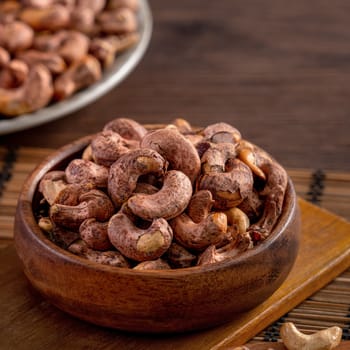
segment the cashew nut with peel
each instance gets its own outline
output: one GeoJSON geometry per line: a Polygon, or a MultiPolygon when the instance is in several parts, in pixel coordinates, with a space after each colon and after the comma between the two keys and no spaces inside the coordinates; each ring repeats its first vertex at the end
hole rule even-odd
{"type": "Polygon", "coordinates": [[[145,135],[141,142],[141,148],[150,148],[155,150],[161,154],[169,163],[169,168],[175,170],[180,170],[189,177],[193,184],[200,172],[201,165],[200,164],[200,159],[197,151],[193,144],[182,135],[179,131],[172,129],[157,129],[159,130],[152,131],[145,135]]]}
{"type": "Polygon", "coordinates": [[[165,219],[161,218],[153,220],[152,224],[146,229],[141,229],[135,226],[134,224],[126,214],[119,212],[111,217],[108,226],[108,235],[111,242],[123,255],[131,259],[138,261],[155,260],[164,254],[170,246],[173,236],[172,230],[168,223],[165,219]]]}
{"type": "Polygon", "coordinates": [[[81,237],[86,243],[89,247],[95,250],[99,250],[103,251],[111,249],[113,247],[109,239],[107,230],[108,226],[108,222],[99,222],[94,218],[90,218],[83,221],[79,228],[79,232],[81,237]]]}
{"type": "Polygon", "coordinates": [[[9,23],[0,23],[0,46],[3,47],[12,53],[19,51],[25,50],[31,47],[34,37],[34,32],[32,28],[25,23],[18,21],[14,21],[9,23]]]}
{"type": "Polygon", "coordinates": [[[73,159],[68,165],[65,170],[66,178],[68,183],[76,183],[81,184],[86,183],[90,183],[98,187],[107,187],[108,178],[109,172],[107,167],[100,165],[88,160],[78,159],[73,159]]]}
{"type": "Polygon", "coordinates": [[[285,194],[288,182],[288,176],[283,167],[274,160],[264,151],[244,140],[241,143],[239,151],[239,157],[244,163],[248,165],[255,174],[265,180],[265,184],[263,190],[259,192],[259,195],[265,197],[264,208],[262,215],[258,222],[251,226],[251,230],[254,231],[263,239],[270,233],[277,219],[281,213],[285,194]]]}
{"type": "Polygon", "coordinates": [[[16,88],[12,89],[6,89],[0,88],[0,113],[9,116],[16,116],[21,114],[30,113],[47,105],[51,99],[53,92],[52,80],[51,75],[47,68],[41,65],[36,65],[30,69],[28,76],[23,83],[23,84],[16,88]]]}
{"type": "Polygon", "coordinates": [[[158,176],[163,176],[167,166],[165,159],[160,154],[153,150],[149,149],[140,149],[131,151],[121,156],[110,168],[108,182],[108,192],[112,200],[116,207],[120,207],[124,202],[128,200],[136,188],[138,178],[142,175],[152,173],[158,176]]]}
{"type": "Polygon", "coordinates": [[[193,221],[193,222],[198,223],[204,220],[208,215],[213,205],[214,201],[211,192],[207,190],[198,190],[192,197],[188,205],[187,209],[187,213],[189,216],[193,221]]]}
{"type": "Polygon", "coordinates": [[[90,55],[86,55],[80,60],[71,64],[69,68],[61,75],[55,80],[54,85],[54,98],[57,100],[61,100],[66,98],[70,96],[77,91],[90,85],[94,83],[101,78],[102,73],[100,64],[98,60],[94,57],[90,55]]]}
{"type": "Polygon", "coordinates": [[[234,159],[231,163],[229,171],[223,173],[215,172],[211,172],[202,176],[199,182],[199,189],[205,189],[211,191],[212,194],[215,201],[214,206],[216,208],[225,210],[238,205],[252,192],[253,186],[253,176],[251,171],[247,165],[246,165],[238,159],[234,159]]]}
{"type": "Polygon", "coordinates": [[[50,208],[50,217],[52,221],[61,226],[77,230],[83,221],[89,218],[95,218],[100,222],[106,221],[114,214],[114,207],[108,196],[104,192],[94,189],[90,191],[82,194],[78,197],[79,204],[74,206],[55,203],[50,208]]]}
{"type": "Polygon", "coordinates": [[[164,260],[160,258],[157,258],[159,259],[149,261],[145,261],[141,262],[132,269],[136,270],[159,270],[170,269],[170,267],[168,263],[164,260]]]}
{"type": "Polygon", "coordinates": [[[327,350],[334,349],[341,342],[342,334],[342,329],[336,326],[326,329],[324,329],[315,333],[308,335],[300,332],[293,323],[287,322],[282,325],[280,329],[280,333],[282,340],[284,344],[288,350],[327,350]]]}
{"type": "Polygon", "coordinates": [[[128,118],[116,118],[105,125],[103,129],[104,131],[109,130],[111,130],[117,133],[122,137],[125,139],[132,140],[141,141],[144,136],[146,135],[147,131],[144,126],[133,120],[128,118]]]}
{"type": "Polygon", "coordinates": [[[132,32],[136,32],[138,24],[135,15],[133,11],[127,8],[121,8],[116,10],[108,11],[104,11],[100,13],[97,17],[97,21],[99,24],[101,31],[106,34],[118,34],[118,35],[132,32]]]}
{"type": "Polygon", "coordinates": [[[188,215],[184,213],[176,217],[169,222],[173,230],[175,239],[186,248],[198,250],[202,250],[211,245],[217,244],[225,238],[227,230],[227,218],[225,214],[220,212],[210,213],[202,222],[195,223],[190,219],[188,215]]]}
{"type": "Polygon", "coordinates": [[[189,267],[193,265],[197,258],[194,254],[190,253],[189,251],[179,244],[173,241],[166,253],[167,259],[172,268],[182,268],[189,267]]]}
{"type": "Polygon", "coordinates": [[[125,139],[117,133],[111,130],[106,130],[97,134],[93,139],[91,143],[91,147],[92,157],[96,163],[101,165],[110,166],[122,155],[129,152],[131,150],[139,148],[139,141],[125,139]]]}
{"type": "Polygon", "coordinates": [[[39,190],[43,195],[46,201],[51,205],[55,202],[58,195],[67,185],[66,177],[64,171],[60,171],[56,170],[58,171],[51,171],[45,174],[41,180],[39,184],[39,190]]]}
{"type": "Polygon", "coordinates": [[[237,232],[241,234],[244,234],[248,229],[250,225],[250,221],[247,215],[241,210],[237,207],[235,207],[223,212],[226,214],[228,222],[229,225],[233,225],[237,228],[237,232]]]}
{"type": "MultiPolygon", "coordinates": [[[[1,66],[0,75],[0,88],[7,89],[12,89],[20,87],[26,80],[29,73],[29,68],[26,63],[22,61],[17,59],[12,60],[7,62],[3,61],[1,66]]],[[[6,60],[6,57],[2,57],[3,60],[6,60]]]]}
{"type": "Polygon", "coordinates": [[[208,126],[202,131],[202,135],[203,133],[205,139],[211,142],[216,143],[231,143],[235,144],[239,143],[241,139],[241,135],[239,131],[235,128],[229,124],[223,122],[219,122],[208,126]]]}
{"type": "Polygon", "coordinates": [[[192,196],[192,186],[189,178],[185,174],[180,171],[174,170],[166,172],[164,179],[163,186],[158,192],[149,195],[145,194],[134,194],[128,201],[128,205],[131,211],[137,216],[142,218],[142,219],[150,221],[156,218],[163,218],[167,220],[174,218],[183,212],[186,208],[192,196]]]}

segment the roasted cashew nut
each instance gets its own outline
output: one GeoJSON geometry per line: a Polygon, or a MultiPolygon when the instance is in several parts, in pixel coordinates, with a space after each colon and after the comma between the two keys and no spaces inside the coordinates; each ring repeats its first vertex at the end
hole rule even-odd
{"type": "Polygon", "coordinates": [[[173,241],[166,253],[167,260],[168,260],[172,268],[182,268],[189,267],[193,265],[197,258],[194,254],[190,253],[189,251],[179,244],[173,241]]]}
{"type": "Polygon", "coordinates": [[[138,179],[142,175],[152,173],[158,176],[163,176],[167,166],[167,163],[161,155],[155,151],[150,149],[140,149],[128,152],[120,157],[110,168],[108,182],[108,192],[112,200],[116,207],[120,207],[123,203],[127,201],[136,188],[138,179]]]}
{"type": "Polygon", "coordinates": [[[280,334],[284,344],[288,350],[325,350],[334,349],[341,342],[342,334],[342,329],[336,326],[326,329],[317,332],[310,335],[303,334],[297,329],[293,323],[287,322],[282,325],[280,329],[280,334]]]}
{"type": "Polygon", "coordinates": [[[202,131],[202,135],[203,134],[205,139],[211,142],[216,143],[230,143],[237,144],[239,143],[241,139],[241,135],[239,131],[235,128],[232,126],[228,124],[223,122],[219,122],[208,126],[202,131]]]}
{"type": "Polygon", "coordinates": [[[195,223],[190,219],[188,215],[184,213],[176,217],[169,222],[173,230],[175,239],[186,248],[198,250],[202,250],[211,245],[217,244],[225,238],[227,230],[227,216],[223,213],[218,212],[209,214],[202,222],[195,223]]]}
{"type": "Polygon", "coordinates": [[[211,192],[207,190],[198,190],[192,197],[188,205],[187,209],[187,213],[189,216],[193,221],[193,222],[198,223],[204,220],[208,215],[214,203],[214,201],[211,192]]]}
{"type": "Polygon", "coordinates": [[[66,178],[68,183],[75,183],[79,184],[90,183],[98,187],[107,187],[109,172],[107,167],[100,165],[88,160],[78,159],[73,159],[68,165],[65,170],[66,178]]]}
{"type": "Polygon", "coordinates": [[[157,258],[159,259],[149,261],[145,261],[141,262],[132,269],[136,270],[159,270],[170,269],[170,267],[168,263],[164,260],[160,258],[157,258]]]}
{"type": "Polygon", "coordinates": [[[82,239],[91,249],[102,251],[108,250],[113,247],[109,239],[107,230],[108,226],[108,222],[99,222],[94,218],[90,218],[83,221],[79,228],[79,232],[82,239]]]}
{"type": "Polygon", "coordinates": [[[58,225],[68,228],[75,229],[79,228],[79,227],[83,221],[89,218],[97,218],[95,219],[102,222],[107,220],[114,214],[114,207],[110,199],[104,192],[94,189],[90,191],[82,194],[78,197],[79,204],[74,206],[55,203],[50,208],[50,217],[52,221],[58,225]]]}
{"type": "Polygon", "coordinates": [[[118,118],[111,121],[104,126],[103,130],[111,130],[117,133],[122,137],[125,139],[132,140],[141,141],[142,138],[146,135],[147,131],[142,125],[135,121],[131,119],[127,118],[118,118]]]}
{"type": "Polygon", "coordinates": [[[180,171],[172,170],[165,174],[163,185],[161,189],[154,194],[146,195],[148,194],[134,194],[128,201],[128,205],[131,211],[137,216],[142,218],[142,219],[150,221],[156,218],[163,218],[168,220],[177,216],[185,210],[192,196],[192,186],[189,178],[185,174],[180,171]]]}
{"type": "Polygon", "coordinates": [[[109,220],[108,231],[108,235],[112,244],[125,256],[136,261],[155,260],[164,254],[170,246],[173,236],[172,230],[167,221],[162,218],[153,220],[152,224],[146,229],[141,229],[135,226],[134,224],[126,214],[120,212],[112,216],[113,217],[109,220]]]}
{"type": "Polygon", "coordinates": [[[205,151],[201,158],[202,168],[202,173],[206,174],[212,172],[225,172],[227,160],[236,158],[237,153],[236,146],[231,143],[220,143],[218,144],[211,144],[209,148],[205,151]]]}
{"type": "Polygon", "coordinates": [[[129,140],[125,139],[117,133],[111,130],[106,130],[99,133],[95,136],[91,142],[91,149],[92,157],[96,163],[106,166],[111,166],[122,155],[132,150],[139,148],[139,142],[134,140],[129,140]]]}
{"type": "Polygon", "coordinates": [[[285,194],[288,182],[288,176],[283,167],[274,160],[264,151],[244,140],[241,143],[239,151],[239,158],[248,165],[255,174],[266,180],[264,188],[259,194],[265,198],[264,208],[263,213],[259,221],[250,228],[262,239],[266,237],[272,229],[275,224],[277,219],[281,213],[285,194]]]}
{"type": "Polygon", "coordinates": [[[153,149],[162,155],[169,163],[169,168],[173,170],[177,170],[181,171],[189,177],[193,184],[200,172],[200,159],[197,151],[193,144],[188,140],[179,132],[173,129],[158,129],[145,135],[141,142],[141,148],[149,148],[153,149]]]}
{"type": "Polygon", "coordinates": [[[28,49],[32,44],[34,37],[34,32],[32,28],[25,23],[18,21],[14,21],[9,23],[0,23],[0,46],[3,47],[12,53],[28,49]]]}
{"type": "Polygon", "coordinates": [[[253,178],[251,170],[244,163],[237,159],[234,159],[231,163],[229,171],[224,173],[212,172],[203,175],[200,180],[198,188],[209,190],[212,194],[215,201],[214,206],[216,208],[225,210],[238,205],[253,191],[253,178]]]}
{"type": "Polygon", "coordinates": [[[241,234],[244,234],[248,229],[250,225],[250,221],[248,217],[242,210],[237,207],[235,207],[223,212],[226,214],[228,223],[229,225],[237,227],[237,232],[241,234]]]}
{"type": "Polygon", "coordinates": [[[58,195],[67,185],[66,177],[64,171],[50,171],[44,175],[39,184],[39,190],[43,195],[46,201],[51,205],[55,202],[58,195]]]}
{"type": "MultiPolygon", "coordinates": [[[[6,63],[3,60],[0,72],[0,88],[8,89],[12,89],[20,87],[24,83],[28,76],[29,72],[29,68],[26,63],[18,59],[14,59],[6,63]]],[[[6,56],[1,58],[6,61],[6,56]]]]}
{"type": "Polygon", "coordinates": [[[51,99],[53,93],[52,80],[51,75],[47,68],[41,65],[36,65],[29,70],[28,76],[22,85],[14,89],[6,89],[0,88],[0,113],[9,116],[16,116],[21,114],[30,113],[47,105],[51,99]]]}
{"type": "Polygon", "coordinates": [[[108,11],[104,11],[100,13],[97,17],[97,21],[99,25],[102,32],[106,34],[116,34],[118,35],[132,32],[136,32],[138,24],[135,15],[133,11],[127,8],[121,8],[116,10],[108,11]]]}
{"type": "Polygon", "coordinates": [[[222,247],[218,248],[217,249],[215,245],[211,245],[199,256],[198,260],[197,265],[205,265],[213,263],[218,262],[234,257],[243,252],[249,249],[253,248],[253,243],[249,234],[247,232],[243,234],[238,234],[233,241],[229,243],[222,247]]]}

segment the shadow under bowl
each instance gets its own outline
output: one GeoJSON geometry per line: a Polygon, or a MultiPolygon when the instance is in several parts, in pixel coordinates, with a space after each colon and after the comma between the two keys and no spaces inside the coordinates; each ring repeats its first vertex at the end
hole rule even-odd
{"type": "Polygon", "coordinates": [[[88,136],[65,146],[58,150],[37,166],[25,182],[19,198],[15,221],[15,246],[26,276],[34,287],[55,306],[72,315],[95,324],[127,331],[160,333],[165,332],[180,332],[208,328],[229,321],[236,315],[260,304],[275,292],[286,278],[292,267],[296,258],[299,244],[300,218],[296,195],[292,184],[289,180],[282,213],[272,233],[264,242],[234,258],[209,265],[172,270],[143,271],[108,266],[88,261],[61,248],[48,239],[38,225],[34,213],[39,201],[37,189],[40,180],[49,170],[62,169],[72,159],[78,157],[91,140],[92,136],[88,136]]]}

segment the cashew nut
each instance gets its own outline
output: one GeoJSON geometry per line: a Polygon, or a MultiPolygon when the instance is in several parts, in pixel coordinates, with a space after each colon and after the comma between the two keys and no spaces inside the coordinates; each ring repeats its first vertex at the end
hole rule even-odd
{"type": "Polygon", "coordinates": [[[70,245],[67,249],[72,253],[84,257],[91,261],[102,264],[106,265],[110,265],[116,267],[123,267],[127,268],[130,267],[130,264],[120,252],[112,250],[108,251],[96,251],[88,247],[85,242],[81,240],[77,240],[70,245]]]}
{"type": "Polygon", "coordinates": [[[0,23],[0,45],[12,53],[23,50],[28,49],[32,44],[34,36],[34,32],[32,28],[25,23],[18,21],[14,21],[9,23],[0,23]]]}
{"type": "Polygon", "coordinates": [[[173,236],[172,230],[167,221],[163,218],[155,219],[149,228],[143,229],[136,227],[126,214],[119,212],[110,218],[108,228],[108,235],[111,242],[122,254],[131,259],[138,261],[155,260],[164,254],[170,246],[173,236]]]}
{"type": "Polygon", "coordinates": [[[22,9],[19,15],[19,19],[27,24],[35,30],[39,31],[44,30],[55,30],[65,28],[69,25],[70,19],[70,13],[68,8],[59,4],[54,4],[51,6],[46,8],[42,8],[28,7],[22,9]]]}
{"type": "Polygon", "coordinates": [[[211,191],[212,194],[215,201],[214,207],[218,209],[227,209],[238,205],[252,192],[253,186],[253,178],[251,170],[244,163],[237,159],[234,159],[231,164],[229,171],[224,173],[211,172],[202,176],[199,182],[199,189],[205,189],[211,191]]]}
{"type": "Polygon", "coordinates": [[[214,201],[211,192],[207,190],[200,190],[195,193],[192,197],[189,203],[187,208],[187,212],[189,216],[193,221],[193,222],[198,223],[205,219],[208,215],[213,205],[214,201]]]}
{"type": "Polygon", "coordinates": [[[202,222],[195,223],[190,219],[188,215],[184,213],[175,217],[170,223],[173,230],[175,239],[186,248],[198,250],[202,250],[211,245],[215,245],[224,239],[227,231],[227,219],[226,214],[219,212],[209,214],[202,222]]]}
{"type": "Polygon", "coordinates": [[[237,153],[236,146],[231,143],[220,143],[218,144],[212,144],[204,153],[201,158],[202,168],[202,173],[206,174],[212,172],[225,172],[227,160],[236,158],[237,153]]]}
{"type": "Polygon", "coordinates": [[[232,126],[228,124],[223,122],[219,122],[208,126],[202,132],[205,138],[210,141],[214,143],[227,143],[227,142],[235,144],[239,143],[241,139],[241,135],[239,131],[235,128],[232,126]]]}
{"type": "Polygon", "coordinates": [[[167,166],[165,159],[160,154],[153,150],[149,149],[140,149],[131,151],[121,156],[110,168],[108,182],[108,192],[114,204],[119,207],[126,201],[127,201],[134,191],[136,187],[138,178],[142,175],[153,173],[158,176],[163,176],[167,166]]]}
{"type": "Polygon", "coordinates": [[[139,1],[137,0],[109,0],[107,6],[107,7],[109,10],[113,10],[123,8],[128,8],[134,11],[137,11],[139,7],[139,1]]]}
{"type": "Polygon", "coordinates": [[[217,248],[213,245],[208,246],[206,250],[199,256],[198,260],[197,265],[205,265],[213,263],[218,262],[234,257],[243,252],[249,249],[253,248],[253,243],[249,234],[247,232],[243,234],[238,234],[233,241],[222,247],[217,248]]]}
{"type": "Polygon", "coordinates": [[[36,50],[29,50],[18,53],[16,57],[21,60],[25,62],[28,66],[32,66],[37,64],[41,64],[45,66],[51,73],[55,74],[59,74],[63,72],[67,68],[66,64],[62,58],[62,57],[57,54],[53,52],[43,52],[36,50]]]}
{"type": "Polygon", "coordinates": [[[121,8],[116,10],[108,11],[104,11],[100,13],[97,17],[97,21],[99,24],[102,32],[108,34],[119,34],[117,35],[133,32],[137,30],[138,24],[135,15],[133,11],[127,8],[121,8]]]}
{"type": "Polygon", "coordinates": [[[134,214],[146,220],[150,221],[156,218],[163,218],[168,220],[177,216],[185,210],[192,196],[192,186],[188,177],[180,171],[174,170],[166,172],[164,179],[163,186],[157,193],[149,195],[145,194],[134,194],[128,201],[128,206],[134,214]]]}
{"type": "Polygon", "coordinates": [[[81,194],[78,199],[79,204],[74,206],[55,203],[50,208],[50,217],[53,222],[60,226],[77,230],[83,221],[89,218],[97,218],[95,219],[102,222],[107,220],[114,214],[114,207],[108,196],[104,192],[94,189],[91,191],[81,194]]]}
{"type": "Polygon", "coordinates": [[[96,163],[107,166],[111,166],[122,155],[126,153],[139,147],[139,141],[129,140],[125,139],[115,132],[111,130],[106,130],[97,134],[93,139],[91,145],[92,157],[96,163]]]}
{"type": "Polygon", "coordinates": [[[241,234],[244,234],[248,229],[250,225],[250,221],[248,217],[243,211],[236,207],[235,207],[223,212],[226,214],[229,226],[230,225],[235,225],[236,228],[237,226],[237,232],[241,234]]]}
{"type": "Polygon", "coordinates": [[[310,335],[305,334],[300,332],[293,323],[287,322],[282,325],[280,329],[280,334],[284,344],[288,350],[327,350],[334,349],[341,341],[342,333],[342,329],[336,326],[326,329],[322,330],[310,335]]]}
{"type": "Polygon", "coordinates": [[[170,267],[168,263],[164,260],[160,258],[157,258],[159,259],[148,261],[144,261],[140,263],[133,268],[135,270],[159,270],[170,269],[170,267]]]}
{"type": "Polygon", "coordinates": [[[107,187],[109,172],[107,167],[100,165],[88,160],[78,159],[73,159],[68,165],[65,170],[66,178],[68,183],[78,183],[82,184],[85,183],[91,183],[97,187],[107,187]]]}
{"type": "Polygon", "coordinates": [[[146,135],[147,131],[142,125],[135,121],[131,119],[127,118],[118,118],[109,122],[104,126],[103,130],[111,130],[119,134],[119,135],[125,139],[132,140],[141,141],[144,136],[146,135]]]}
{"type": "MultiPolygon", "coordinates": [[[[29,72],[29,68],[26,63],[22,61],[17,59],[13,59],[7,63],[3,62],[2,68],[0,71],[0,88],[9,89],[19,88],[24,83],[28,76],[29,72]]],[[[5,60],[6,60],[6,57],[1,57],[5,60]]]]}
{"type": "Polygon", "coordinates": [[[197,256],[191,253],[182,246],[176,242],[172,242],[172,243],[166,253],[167,259],[172,268],[183,268],[192,266],[196,260],[197,256]]]}
{"type": "Polygon", "coordinates": [[[9,116],[15,116],[26,113],[30,113],[47,105],[51,99],[53,92],[51,75],[47,68],[41,65],[36,65],[29,70],[29,75],[22,85],[14,89],[6,89],[0,88],[0,113],[9,116]]]}
{"type": "Polygon", "coordinates": [[[158,129],[145,135],[141,142],[141,148],[150,148],[155,150],[161,154],[169,163],[169,167],[174,170],[180,170],[189,177],[193,184],[200,172],[200,159],[196,149],[191,142],[184,137],[181,133],[173,129],[158,129]]]}
{"type": "Polygon", "coordinates": [[[55,202],[58,195],[67,185],[67,183],[64,171],[52,171],[47,173],[46,173],[41,180],[39,184],[39,190],[43,195],[46,201],[51,205],[55,202]]]}
{"type": "Polygon", "coordinates": [[[86,55],[82,60],[75,62],[61,75],[55,80],[54,85],[54,96],[56,100],[61,100],[66,98],[70,96],[77,91],[90,85],[94,83],[101,78],[102,73],[100,64],[96,58],[90,55],[86,55]]]}
{"type": "Polygon", "coordinates": [[[108,226],[108,222],[99,222],[94,218],[90,218],[83,221],[79,228],[79,232],[81,237],[86,243],[89,247],[95,250],[99,250],[103,251],[111,249],[113,247],[109,239],[107,230],[108,226]]]}

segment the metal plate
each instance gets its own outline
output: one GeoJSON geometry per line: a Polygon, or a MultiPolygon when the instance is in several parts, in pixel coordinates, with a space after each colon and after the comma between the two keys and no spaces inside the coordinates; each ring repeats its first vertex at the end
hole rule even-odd
{"type": "Polygon", "coordinates": [[[109,69],[105,70],[101,80],[87,88],[75,94],[67,100],[55,103],[32,113],[10,118],[0,119],[0,135],[9,133],[40,125],[60,118],[81,108],[93,102],[123,81],[127,76],[136,66],[140,61],[144,54],[147,48],[151,38],[153,23],[152,14],[147,0],[140,0],[139,19],[140,40],[137,44],[117,57],[115,63],[109,69]]]}

